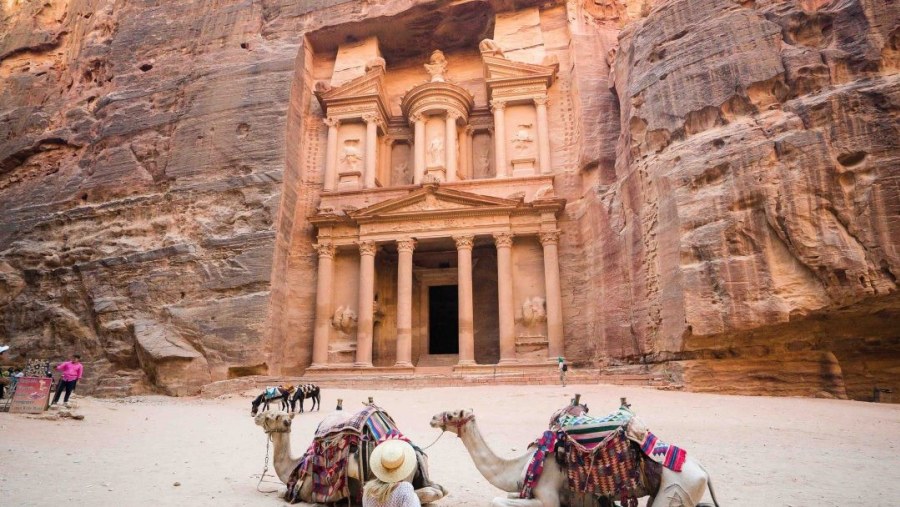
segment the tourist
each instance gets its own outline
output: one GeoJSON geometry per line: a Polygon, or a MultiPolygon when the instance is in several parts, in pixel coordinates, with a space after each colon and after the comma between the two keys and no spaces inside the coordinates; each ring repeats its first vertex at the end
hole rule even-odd
{"type": "MultiPolygon", "coordinates": [[[[4,398],[6,386],[10,385],[11,381],[9,377],[12,372],[11,368],[6,372],[0,372],[0,399],[4,398]]],[[[0,346],[0,358],[4,358],[7,350],[9,350],[9,346],[0,346]]]]}
{"type": "Polygon", "coordinates": [[[55,405],[59,400],[62,390],[65,389],[64,405],[68,408],[68,402],[71,394],[75,388],[78,380],[82,377],[83,371],[83,366],[80,362],[80,355],[75,354],[70,361],[63,362],[56,366],[56,369],[62,373],[56,391],[53,402],[50,405],[55,405]]]}
{"type": "Polygon", "coordinates": [[[568,370],[568,366],[564,358],[560,356],[558,359],[558,368],[560,376],[560,380],[563,387],[567,386],[566,385],[566,375],[568,370]]]}
{"type": "Polygon", "coordinates": [[[376,478],[365,484],[363,498],[363,507],[421,507],[420,502],[411,483],[405,480],[413,473],[417,465],[417,459],[414,449],[408,442],[397,439],[388,439],[375,447],[370,456],[370,467],[376,478]]]}

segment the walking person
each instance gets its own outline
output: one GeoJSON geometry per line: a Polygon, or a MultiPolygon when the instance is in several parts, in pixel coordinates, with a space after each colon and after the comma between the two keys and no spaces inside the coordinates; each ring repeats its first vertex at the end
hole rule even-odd
{"type": "Polygon", "coordinates": [[[83,371],[83,366],[80,361],[80,355],[74,354],[70,361],[63,362],[56,366],[56,370],[60,371],[61,375],[52,404],[50,405],[55,405],[59,400],[61,394],[64,388],[65,390],[64,406],[68,407],[68,402],[71,394],[74,390],[78,380],[82,377],[83,371]]]}
{"type": "Polygon", "coordinates": [[[562,387],[566,387],[566,375],[568,370],[568,366],[564,358],[560,356],[558,359],[558,366],[561,384],[562,384],[562,387]]]}
{"type": "Polygon", "coordinates": [[[364,507],[422,507],[412,484],[405,480],[413,474],[417,465],[417,459],[413,447],[407,441],[396,439],[388,439],[375,447],[370,456],[370,467],[376,478],[365,484],[362,503],[364,507]]]}

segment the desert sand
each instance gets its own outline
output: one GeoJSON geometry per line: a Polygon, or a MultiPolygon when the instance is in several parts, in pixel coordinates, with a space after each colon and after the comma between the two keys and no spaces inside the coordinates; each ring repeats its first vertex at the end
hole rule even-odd
{"type": "MultiPolygon", "coordinates": [[[[496,386],[386,391],[323,389],[323,411],[297,415],[293,427],[293,452],[298,455],[305,450],[320,419],[335,408],[337,397],[345,400],[345,410],[357,409],[368,395],[391,414],[404,432],[422,447],[433,442],[440,432],[427,425],[433,415],[448,409],[473,408],[483,434],[499,455],[517,455],[546,428],[550,414],[579,392],[595,416],[615,410],[620,396],[627,396],[632,407],[661,439],[683,447],[710,470],[721,506],[888,506],[900,503],[900,406],[824,399],[746,397],[661,391],[645,388],[598,385],[568,386],[496,386]]],[[[266,452],[266,438],[249,414],[250,392],[215,399],[147,397],[114,400],[74,397],[85,420],[39,420],[23,415],[0,414],[0,506],[90,505],[95,506],[139,506],[150,505],[281,506],[284,487],[271,476],[258,492],[257,485],[266,452]]],[[[463,446],[454,435],[446,432],[429,451],[432,477],[452,492],[436,506],[488,506],[491,498],[502,494],[479,475],[463,446]]]]}

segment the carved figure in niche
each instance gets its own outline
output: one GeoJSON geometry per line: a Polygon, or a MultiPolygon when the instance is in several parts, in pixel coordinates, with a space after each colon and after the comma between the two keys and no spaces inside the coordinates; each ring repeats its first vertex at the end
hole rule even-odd
{"type": "Polygon", "coordinates": [[[401,181],[407,181],[409,176],[408,171],[409,167],[407,161],[400,161],[392,168],[393,176],[401,181]]]}
{"type": "Polygon", "coordinates": [[[491,39],[483,39],[479,44],[479,49],[482,54],[486,54],[492,56],[500,57],[504,57],[503,51],[497,42],[491,39]]]}
{"type": "Polygon", "coordinates": [[[445,80],[444,74],[446,73],[447,67],[447,61],[442,51],[438,50],[435,50],[430,57],[429,63],[425,64],[424,66],[429,75],[431,75],[431,82],[444,82],[445,80]]]}
{"type": "Polygon", "coordinates": [[[346,171],[356,171],[358,163],[360,162],[361,158],[358,146],[360,141],[357,139],[348,139],[344,141],[344,146],[341,158],[343,169],[346,171]]]}
{"type": "Polygon", "coordinates": [[[344,333],[349,334],[357,325],[358,318],[355,312],[348,307],[340,306],[333,315],[331,322],[332,327],[344,333]]]}
{"type": "Polygon", "coordinates": [[[434,136],[430,142],[428,147],[429,159],[429,166],[443,166],[445,157],[444,152],[444,144],[443,139],[439,136],[434,136]]]}
{"type": "Polygon", "coordinates": [[[522,307],[523,323],[530,328],[535,326],[542,322],[546,321],[546,304],[545,299],[537,296],[524,300],[522,307]]]}
{"type": "Polygon", "coordinates": [[[530,133],[531,124],[520,124],[516,134],[513,138],[512,141],[515,147],[519,151],[525,151],[533,141],[533,138],[530,133]]]}
{"type": "Polygon", "coordinates": [[[490,162],[490,158],[488,153],[485,151],[480,154],[477,160],[477,168],[478,174],[483,175],[487,175],[489,171],[490,162]]]}

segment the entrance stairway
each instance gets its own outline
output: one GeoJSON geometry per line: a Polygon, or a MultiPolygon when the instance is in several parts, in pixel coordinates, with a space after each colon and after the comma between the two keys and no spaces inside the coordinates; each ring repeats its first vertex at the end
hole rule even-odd
{"type": "MultiPolygon", "coordinates": [[[[293,384],[314,383],[322,387],[353,389],[413,389],[427,387],[454,387],[484,385],[558,385],[560,376],[554,365],[546,363],[513,366],[479,365],[460,370],[437,359],[419,363],[412,371],[408,369],[392,373],[389,368],[377,368],[370,371],[363,369],[335,371],[308,371],[304,376],[254,376],[213,383],[203,388],[204,395],[211,396],[247,389],[289,383],[293,384]]],[[[592,368],[575,368],[568,370],[567,384],[601,384],[655,387],[659,389],[678,389],[682,388],[664,375],[652,372],[641,364],[600,369],[592,368]]]]}

